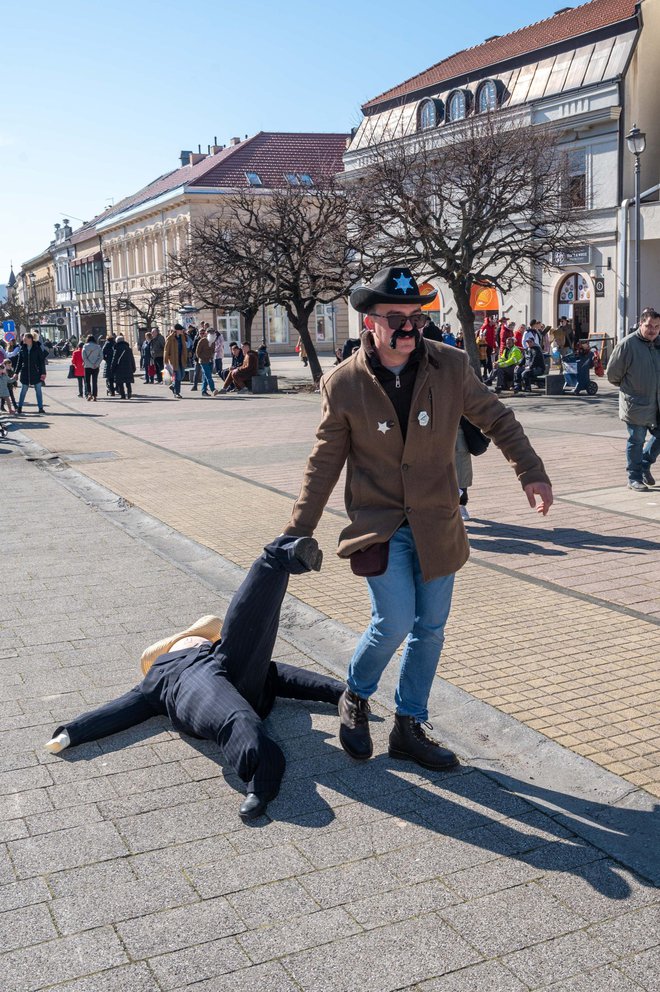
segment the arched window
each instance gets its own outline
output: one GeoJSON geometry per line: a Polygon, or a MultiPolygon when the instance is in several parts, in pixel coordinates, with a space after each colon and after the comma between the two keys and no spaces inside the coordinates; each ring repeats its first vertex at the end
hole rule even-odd
{"type": "Polygon", "coordinates": [[[448,111],[448,117],[449,121],[457,121],[465,118],[467,111],[466,96],[464,91],[455,91],[451,96],[449,100],[448,111]]]}
{"type": "Polygon", "coordinates": [[[418,122],[419,130],[428,130],[436,127],[442,120],[444,108],[441,101],[432,99],[427,99],[420,105],[418,113],[418,122]]]}
{"type": "Polygon", "coordinates": [[[485,113],[494,111],[497,107],[497,87],[495,82],[491,80],[487,80],[479,88],[477,99],[477,103],[478,113],[485,113]]]}

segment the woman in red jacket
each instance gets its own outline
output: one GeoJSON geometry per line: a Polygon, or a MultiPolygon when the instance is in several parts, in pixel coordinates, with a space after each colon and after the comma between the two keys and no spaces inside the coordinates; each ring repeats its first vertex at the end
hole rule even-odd
{"type": "Polygon", "coordinates": [[[485,374],[491,374],[493,369],[492,358],[493,354],[497,352],[497,333],[494,319],[487,315],[480,329],[480,338],[485,342],[486,354],[485,374]]]}
{"type": "Polygon", "coordinates": [[[85,374],[84,363],[82,352],[82,343],[81,341],[73,352],[71,359],[78,385],[79,398],[83,398],[83,386],[85,374]]]}

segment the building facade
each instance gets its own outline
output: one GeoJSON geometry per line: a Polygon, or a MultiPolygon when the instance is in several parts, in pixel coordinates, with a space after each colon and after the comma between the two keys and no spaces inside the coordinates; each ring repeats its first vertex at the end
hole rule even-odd
{"type": "MultiPolygon", "coordinates": [[[[548,259],[549,271],[539,272],[504,297],[496,288],[473,288],[472,306],[479,321],[484,312],[499,313],[523,324],[535,318],[553,326],[561,316],[566,316],[583,335],[605,333],[612,339],[623,334],[638,306],[631,298],[632,273],[631,253],[622,249],[630,240],[629,217],[633,192],[633,156],[627,151],[625,136],[635,122],[650,136],[642,162],[643,190],[650,190],[643,206],[641,306],[659,304],[655,282],[660,219],[657,191],[660,137],[655,131],[660,101],[656,48],[660,33],[660,0],[594,0],[577,8],[564,8],[552,17],[505,36],[498,36],[450,57],[363,105],[364,117],[344,157],[346,171],[362,169],[376,150],[415,140],[421,134],[439,145],[452,141],[466,118],[487,113],[515,119],[519,126],[551,127],[568,164],[570,203],[586,222],[584,244],[548,259]]],[[[445,285],[433,283],[438,290],[437,321],[456,319],[455,305],[445,285]]]]}

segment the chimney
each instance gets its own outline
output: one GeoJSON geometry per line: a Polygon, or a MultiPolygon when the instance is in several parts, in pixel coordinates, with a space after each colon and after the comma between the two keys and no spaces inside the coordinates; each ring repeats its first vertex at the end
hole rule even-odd
{"type": "Polygon", "coordinates": [[[189,165],[193,166],[204,160],[207,157],[206,153],[197,152],[199,153],[191,153],[189,165]]]}
{"type": "Polygon", "coordinates": [[[181,166],[185,166],[190,164],[190,160],[193,153],[189,150],[182,150],[180,154],[180,158],[181,166]]]}
{"type": "Polygon", "coordinates": [[[229,143],[233,146],[238,145],[241,141],[240,137],[231,137],[229,143]]]}

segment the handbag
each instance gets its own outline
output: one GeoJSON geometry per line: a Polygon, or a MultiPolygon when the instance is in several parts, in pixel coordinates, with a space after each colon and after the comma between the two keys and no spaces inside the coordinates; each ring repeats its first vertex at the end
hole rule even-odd
{"type": "Polygon", "coordinates": [[[148,375],[149,376],[153,378],[156,374],[156,366],[152,363],[148,365],[147,373],[148,375]]]}
{"type": "Polygon", "coordinates": [[[75,368],[73,364],[71,363],[68,370],[67,379],[72,379],[76,378],[75,368]]]}
{"type": "Polygon", "coordinates": [[[353,552],[349,557],[351,568],[355,575],[363,577],[375,577],[383,574],[387,570],[389,555],[389,541],[373,544],[363,549],[353,552]]]}
{"type": "Polygon", "coordinates": [[[484,453],[487,449],[491,442],[490,440],[483,432],[464,417],[460,418],[460,426],[464,435],[467,447],[471,455],[478,456],[484,453]]]}

